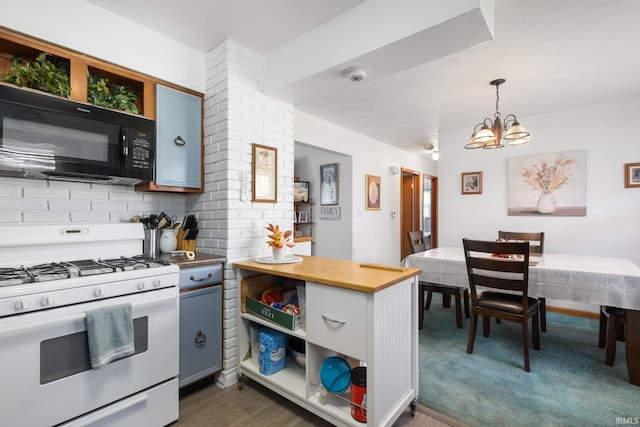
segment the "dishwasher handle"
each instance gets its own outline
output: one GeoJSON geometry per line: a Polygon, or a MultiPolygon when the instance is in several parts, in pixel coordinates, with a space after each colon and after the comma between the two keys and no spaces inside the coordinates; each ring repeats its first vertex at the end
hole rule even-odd
{"type": "Polygon", "coordinates": [[[198,345],[204,345],[206,342],[207,336],[202,331],[198,331],[195,338],[195,344],[198,345]]]}

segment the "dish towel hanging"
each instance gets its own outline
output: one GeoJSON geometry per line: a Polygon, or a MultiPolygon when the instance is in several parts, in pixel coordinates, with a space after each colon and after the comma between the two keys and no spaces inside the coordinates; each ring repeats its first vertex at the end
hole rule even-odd
{"type": "Polygon", "coordinates": [[[92,369],[96,370],[115,360],[134,354],[135,350],[134,343],[134,336],[131,304],[126,303],[92,310],[86,312],[86,326],[88,338],[89,352],[92,369]]]}

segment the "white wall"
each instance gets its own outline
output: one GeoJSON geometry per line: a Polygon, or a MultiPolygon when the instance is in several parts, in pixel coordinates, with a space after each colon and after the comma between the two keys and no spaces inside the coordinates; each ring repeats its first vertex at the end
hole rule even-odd
{"type": "Polygon", "coordinates": [[[4,4],[0,16],[0,25],[16,31],[126,67],[200,92],[204,92],[204,54],[154,31],[148,29],[83,0],[23,0],[12,5],[4,4]]]}
{"type": "Polygon", "coordinates": [[[400,220],[400,195],[401,175],[390,173],[390,166],[397,166],[436,176],[436,166],[433,161],[413,155],[389,145],[310,115],[296,109],[295,114],[295,140],[307,144],[351,156],[353,160],[351,179],[353,183],[352,206],[352,226],[353,252],[352,259],[359,262],[367,262],[393,264],[400,264],[401,225],[400,220]],[[365,174],[381,176],[381,210],[365,210],[365,174]],[[399,214],[393,219],[391,213],[394,209],[399,214]]]}
{"type": "Polygon", "coordinates": [[[310,198],[313,203],[313,232],[312,255],[322,257],[351,260],[353,253],[353,241],[344,237],[351,236],[353,199],[352,166],[353,160],[350,156],[296,142],[294,156],[294,175],[302,181],[310,181],[310,198]],[[338,163],[338,185],[339,189],[338,200],[341,214],[339,219],[319,219],[321,205],[320,188],[320,165],[338,163]]]}

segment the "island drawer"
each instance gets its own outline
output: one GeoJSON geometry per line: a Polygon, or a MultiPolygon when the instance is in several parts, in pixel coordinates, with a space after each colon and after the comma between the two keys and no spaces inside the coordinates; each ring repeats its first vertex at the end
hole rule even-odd
{"type": "Polygon", "coordinates": [[[309,282],[307,282],[306,291],[306,322],[307,340],[315,344],[361,360],[366,360],[368,327],[368,319],[369,315],[367,302],[368,294],[361,292],[309,282]]]}

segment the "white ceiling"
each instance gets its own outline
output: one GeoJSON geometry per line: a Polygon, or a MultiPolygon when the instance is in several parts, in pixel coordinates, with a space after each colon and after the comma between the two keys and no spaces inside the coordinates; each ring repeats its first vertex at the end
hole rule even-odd
{"type": "MultiPolygon", "coordinates": [[[[525,127],[529,116],[640,95],[640,0],[495,0],[494,39],[448,49],[466,29],[454,26],[459,35],[423,32],[431,37],[398,39],[370,52],[378,57],[364,82],[353,83],[336,74],[337,69],[366,62],[366,55],[358,55],[318,70],[314,75],[274,90],[275,95],[291,103],[298,109],[374,138],[418,154],[429,143],[438,144],[438,131],[473,127],[485,117],[492,117],[495,110],[495,89],[487,83],[496,78],[506,78],[506,83],[500,87],[500,110],[502,114],[515,113],[525,127]],[[412,60],[397,57],[410,48],[412,60]],[[438,53],[421,52],[416,43],[423,43],[425,49],[438,53]],[[377,73],[380,63],[385,70],[377,73]],[[408,48],[407,39],[415,43],[408,48]]],[[[292,42],[321,29],[335,29],[349,43],[349,28],[339,28],[339,22],[356,22],[359,13],[363,26],[353,25],[356,40],[363,35],[374,40],[395,16],[372,20],[367,11],[394,6],[401,17],[403,8],[441,7],[444,0],[335,0],[100,0],[86,0],[203,52],[211,49],[227,38],[265,56],[268,73],[269,59],[283,52],[292,42]]],[[[325,51],[308,49],[295,58],[302,68],[334,49],[325,47],[325,51]]],[[[474,0],[455,0],[461,3],[474,3],[474,0]]],[[[529,128],[534,140],[536,129],[529,128]]],[[[482,5],[493,0],[479,0],[482,5]]]]}

